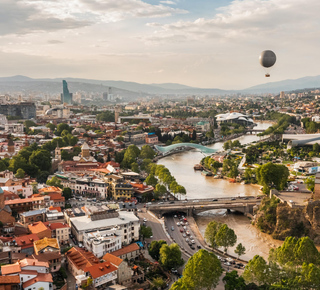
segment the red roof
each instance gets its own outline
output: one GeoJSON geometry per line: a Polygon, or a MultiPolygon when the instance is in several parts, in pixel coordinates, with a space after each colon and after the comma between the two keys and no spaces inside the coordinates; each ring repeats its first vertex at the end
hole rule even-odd
{"type": "Polygon", "coordinates": [[[109,262],[103,262],[105,263],[101,263],[85,268],[84,270],[85,272],[89,272],[91,275],[93,279],[103,276],[112,272],[117,271],[117,267],[116,267],[109,262]]]}
{"type": "Polygon", "coordinates": [[[35,234],[28,234],[30,235],[19,236],[21,237],[16,237],[15,240],[18,246],[19,246],[23,249],[33,247],[33,242],[39,240],[39,237],[35,234]]]}
{"type": "Polygon", "coordinates": [[[139,247],[136,243],[132,243],[134,244],[131,244],[120,249],[111,253],[111,254],[116,256],[120,256],[124,254],[130,253],[132,252],[140,249],[139,247]]]}
{"type": "Polygon", "coordinates": [[[11,275],[7,276],[0,276],[0,285],[7,284],[18,284],[20,283],[20,279],[19,275],[14,275],[10,276],[11,275]]]}

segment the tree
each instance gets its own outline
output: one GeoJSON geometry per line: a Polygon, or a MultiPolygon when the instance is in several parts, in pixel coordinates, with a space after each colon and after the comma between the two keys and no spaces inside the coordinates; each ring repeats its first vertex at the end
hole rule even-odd
{"type": "Polygon", "coordinates": [[[231,230],[226,224],[223,224],[219,229],[216,235],[216,242],[217,246],[222,247],[224,247],[224,251],[227,252],[228,247],[233,246],[234,246],[237,240],[237,237],[234,232],[232,228],[231,230]]]}
{"type": "Polygon", "coordinates": [[[140,228],[140,235],[144,238],[142,239],[149,238],[153,235],[151,227],[147,226],[149,227],[147,227],[143,225],[140,228]]]}
{"type": "Polygon", "coordinates": [[[264,284],[268,281],[268,277],[267,277],[269,272],[267,263],[266,262],[261,256],[255,254],[254,258],[249,261],[245,268],[242,276],[245,280],[247,282],[251,282],[255,283],[259,285],[264,284]]]}
{"type": "Polygon", "coordinates": [[[313,192],[314,191],[315,183],[315,178],[311,177],[306,177],[308,178],[304,179],[304,183],[305,183],[308,189],[309,190],[313,192]]]}
{"type": "Polygon", "coordinates": [[[19,168],[25,169],[24,168],[26,167],[27,163],[26,159],[25,159],[21,156],[19,154],[14,156],[13,156],[11,160],[9,162],[9,168],[7,168],[15,173],[16,173],[19,168]]]}
{"type": "Polygon", "coordinates": [[[187,263],[183,272],[181,280],[182,285],[186,286],[186,289],[190,290],[207,289],[207,290],[214,289],[218,285],[219,279],[222,273],[221,263],[220,262],[216,255],[205,250],[201,249],[190,258],[187,263]]]}
{"type": "Polygon", "coordinates": [[[167,191],[166,187],[165,186],[158,183],[159,184],[156,184],[154,192],[160,195],[162,195],[166,193],[167,191]]]}
{"type": "Polygon", "coordinates": [[[15,176],[17,178],[24,178],[25,176],[25,171],[21,168],[19,168],[16,173],[15,176]]]}
{"type": "Polygon", "coordinates": [[[131,170],[134,172],[139,173],[140,171],[139,166],[137,162],[133,162],[132,164],[131,162],[131,170]]]}
{"type": "Polygon", "coordinates": [[[48,128],[53,132],[56,128],[56,127],[57,126],[52,123],[47,123],[46,126],[48,128]]]}
{"type": "Polygon", "coordinates": [[[72,196],[72,190],[68,187],[64,188],[63,189],[63,196],[64,196],[66,201],[69,200],[72,196]]]}
{"type": "Polygon", "coordinates": [[[196,130],[193,130],[192,135],[192,140],[196,140],[197,136],[197,134],[196,130]]]}
{"type": "Polygon", "coordinates": [[[287,167],[283,165],[279,165],[269,162],[257,168],[256,173],[257,179],[259,184],[263,185],[263,189],[264,193],[268,194],[271,187],[275,185],[276,189],[281,190],[286,186],[288,177],[289,177],[289,171],[287,167]]]}
{"type": "Polygon", "coordinates": [[[158,181],[154,176],[153,174],[149,174],[145,180],[145,181],[147,185],[151,185],[151,186],[155,187],[158,181]]]}
{"type": "Polygon", "coordinates": [[[246,248],[241,244],[243,243],[239,243],[234,251],[238,256],[238,260],[244,253],[245,255],[246,248]]]}
{"type": "Polygon", "coordinates": [[[125,168],[130,168],[132,163],[135,162],[136,162],[137,157],[139,156],[140,152],[139,148],[135,145],[130,145],[125,151],[123,159],[121,165],[125,168]]]}
{"type": "Polygon", "coordinates": [[[146,145],[142,146],[140,154],[139,158],[140,157],[142,159],[153,159],[156,153],[155,152],[149,145],[146,145]]]}
{"type": "Polygon", "coordinates": [[[218,222],[214,221],[211,221],[207,226],[205,232],[205,237],[206,241],[211,247],[216,248],[217,246],[216,239],[216,235],[219,229],[222,224],[218,222]]]}
{"type": "Polygon", "coordinates": [[[158,240],[160,241],[152,241],[148,250],[148,251],[150,255],[154,260],[158,261],[160,257],[160,250],[163,244],[166,244],[166,241],[162,240],[158,240]]]}
{"type": "Polygon", "coordinates": [[[295,250],[297,264],[301,265],[304,263],[311,264],[309,263],[318,264],[319,266],[320,260],[320,256],[318,251],[313,241],[308,237],[302,237],[297,241],[296,245],[295,250]]]}
{"type": "Polygon", "coordinates": [[[59,179],[55,176],[54,175],[51,179],[46,181],[46,184],[50,186],[53,186],[63,188],[63,185],[61,184],[61,180],[59,179]]]}
{"type": "Polygon", "coordinates": [[[237,148],[241,147],[241,144],[239,140],[234,140],[232,143],[232,148],[239,147],[237,148]]]}
{"type": "Polygon", "coordinates": [[[0,171],[3,171],[7,169],[7,167],[4,161],[2,160],[0,160],[0,171]]]}
{"type": "Polygon", "coordinates": [[[246,290],[247,288],[243,277],[239,277],[238,272],[234,270],[230,272],[227,272],[224,278],[223,277],[223,281],[225,285],[225,290],[246,290]]]}
{"type": "Polygon", "coordinates": [[[160,256],[159,261],[163,267],[167,269],[167,270],[178,267],[183,266],[184,262],[181,256],[181,251],[179,245],[175,243],[174,243],[170,245],[165,244],[164,243],[160,249],[160,256]]]}
{"type": "Polygon", "coordinates": [[[166,282],[160,277],[156,277],[158,278],[153,278],[152,283],[154,285],[155,289],[160,289],[158,288],[162,289],[166,284],[166,282]]]}
{"type": "Polygon", "coordinates": [[[40,171],[50,171],[52,165],[50,152],[42,149],[39,149],[35,151],[34,150],[29,159],[29,163],[38,167],[40,171]]]}
{"type": "Polygon", "coordinates": [[[320,289],[320,268],[315,265],[311,263],[312,264],[303,263],[301,270],[301,277],[297,277],[298,283],[306,289],[320,289]]]}

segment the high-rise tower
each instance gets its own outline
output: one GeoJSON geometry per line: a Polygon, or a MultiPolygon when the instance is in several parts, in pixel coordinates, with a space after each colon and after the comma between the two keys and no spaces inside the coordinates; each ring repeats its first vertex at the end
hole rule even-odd
{"type": "Polygon", "coordinates": [[[66,103],[68,104],[72,104],[72,93],[69,92],[67,82],[64,80],[62,81],[63,85],[63,93],[61,95],[61,100],[62,104],[66,103]]]}

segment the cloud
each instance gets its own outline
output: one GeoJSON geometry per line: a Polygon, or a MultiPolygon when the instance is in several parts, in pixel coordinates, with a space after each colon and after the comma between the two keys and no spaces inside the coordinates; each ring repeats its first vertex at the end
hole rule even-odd
{"type": "Polygon", "coordinates": [[[167,1],[169,0],[165,1],[160,1],[161,4],[176,5],[178,5],[174,2],[172,1],[167,1]]]}
{"type": "MultiPolygon", "coordinates": [[[[168,24],[161,25],[161,29],[156,30],[153,34],[145,38],[146,42],[150,41],[155,42],[158,37],[159,43],[168,38],[169,42],[174,35],[184,35],[186,40],[203,40],[214,39],[220,41],[227,41],[228,39],[237,40],[248,37],[260,37],[286,36],[309,33],[309,29],[319,28],[318,14],[314,12],[320,10],[320,2],[316,0],[310,0],[307,6],[303,0],[242,0],[244,1],[235,0],[227,6],[217,9],[217,13],[212,19],[199,18],[193,21],[178,21],[168,24]]],[[[159,27],[159,23],[149,23],[148,26],[155,27],[159,27]]]]}
{"type": "Polygon", "coordinates": [[[118,21],[123,19],[127,17],[139,17],[137,18],[145,17],[149,18],[162,17],[170,16],[174,14],[183,14],[188,12],[185,10],[169,7],[161,4],[155,5],[150,4],[139,0],[116,0],[118,1],[110,0],[80,0],[81,3],[86,5],[90,10],[96,13],[101,13],[101,16],[106,15],[101,18],[105,21],[108,21],[108,17],[112,21],[118,21]]]}
{"type": "Polygon", "coordinates": [[[13,1],[9,0],[0,0],[0,35],[17,34],[24,34],[31,33],[39,31],[55,31],[65,29],[73,29],[82,27],[86,26],[90,24],[90,22],[86,20],[78,20],[71,16],[63,18],[41,11],[36,6],[22,0],[13,1]]]}

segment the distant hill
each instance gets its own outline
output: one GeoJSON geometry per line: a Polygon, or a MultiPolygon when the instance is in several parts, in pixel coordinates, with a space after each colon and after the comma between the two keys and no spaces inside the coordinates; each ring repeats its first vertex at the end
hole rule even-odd
{"type": "Polygon", "coordinates": [[[308,88],[320,88],[320,76],[310,76],[297,79],[292,79],[253,86],[242,90],[222,90],[215,88],[199,88],[173,83],[151,84],[142,84],[134,82],[103,80],[98,80],[66,77],[62,78],[48,79],[50,78],[36,79],[31,78],[19,75],[10,77],[0,77],[0,94],[21,91],[28,93],[33,93],[38,92],[45,94],[60,94],[62,90],[61,80],[67,80],[71,92],[82,91],[86,92],[101,93],[108,91],[108,87],[112,87],[113,94],[118,94],[127,100],[135,100],[140,97],[163,95],[169,96],[188,95],[223,95],[235,93],[278,93],[281,91],[289,91],[308,88]]]}

